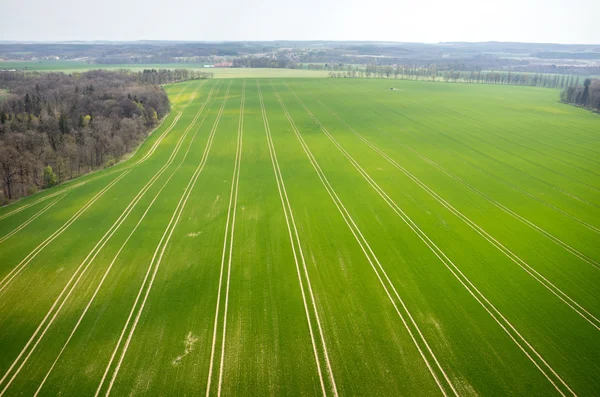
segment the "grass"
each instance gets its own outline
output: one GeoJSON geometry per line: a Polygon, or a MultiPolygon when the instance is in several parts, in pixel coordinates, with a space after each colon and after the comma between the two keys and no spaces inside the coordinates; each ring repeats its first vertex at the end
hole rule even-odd
{"type": "Polygon", "coordinates": [[[231,395],[335,395],[504,395],[596,394],[600,388],[599,340],[600,200],[600,119],[590,112],[557,102],[557,92],[541,88],[395,81],[391,92],[389,81],[328,79],[256,79],[248,74],[239,78],[179,83],[166,87],[174,104],[172,113],[127,162],[39,193],[0,210],[0,239],[30,220],[26,226],[0,244],[0,378],[0,389],[8,394],[34,394],[40,385],[42,395],[132,394],[183,395],[203,393],[231,395]],[[98,198],[58,235],[52,235],[93,198],[98,198]],[[27,256],[45,241],[49,242],[34,258],[27,256]]]}

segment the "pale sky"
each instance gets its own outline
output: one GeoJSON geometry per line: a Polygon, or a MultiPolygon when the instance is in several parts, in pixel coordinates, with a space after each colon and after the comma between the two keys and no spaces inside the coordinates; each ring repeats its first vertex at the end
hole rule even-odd
{"type": "Polygon", "coordinates": [[[600,0],[327,0],[94,0],[2,0],[2,17],[0,21],[0,40],[49,41],[74,40],[187,40],[191,41],[248,40],[361,40],[423,42],[468,41],[507,41],[600,44],[600,0]]]}

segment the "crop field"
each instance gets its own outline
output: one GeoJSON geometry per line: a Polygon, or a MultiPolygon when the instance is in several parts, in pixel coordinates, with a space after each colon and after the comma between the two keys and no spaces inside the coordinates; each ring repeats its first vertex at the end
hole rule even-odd
{"type": "Polygon", "coordinates": [[[44,191],[0,209],[0,396],[134,396],[235,395],[417,396],[600,395],[600,118],[594,113],[558,102],[558,92],[543,88],[352,79],[246,78],[184,82],[168,86],[173,111],[130,159],[115,166],[44,191]]]}

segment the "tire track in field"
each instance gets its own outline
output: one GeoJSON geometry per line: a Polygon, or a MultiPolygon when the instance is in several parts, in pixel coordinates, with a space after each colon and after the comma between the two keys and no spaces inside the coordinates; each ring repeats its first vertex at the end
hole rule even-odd
{"type": "MultiPolygon", "coordinates": [[[[481,168],[475,164],[463,158],[458,155],[441,148],[436,145],[431,143],[428,139],[424,139],[441,151],[454,157],[467,164],[475,170],[483,174],[496,180],[502,184],[538,202],[544,206],[567,217],[568,218],[578,223],[587,229],[600,235],[600,228],[590,224],[559,208],[552,204],[546,202],[534,195],[493,174],[492,173],[481,168]]],[[[377,127],[375,128],[399,144],[406,147],[413,152],[418,153],[413,149],[403,143],[395,137],[377,127]]]]}
{"type": "Polygon", "coordinates": [[[301,135],[277,91],[273,88],[275,94],[298,140],[321,181],[355,238],[377,276],[380,282],[412,340],[438,387],[444,396],[448,395],[446,388],[450,389],[453,395],[458,396],[458,393],[444,371],[417,324],[372,249],[341,200],[333,188],[301,135]],[[436,371],[429,360],[432,360],[435,364],[436,371]],[[399,306],[393,296],[395,296],[400,305],[399,306]],[[393,290],[393,295],[389,291],[393,290]],[[406,320],[405,315],[410,320],[406,320]],[[430,356],[428,360],[426,354],[430,356]],[[442,385],[444,379],[446,383],[442,385]],[[435,373],[439,371],[440,374],[435,373]]]}
{"type": "Polygon", "coordinates": [[[565,392],[572,395],[576,395],[568,385],[533,347],[504,316],[477,288],[445,254],[391,198],[387,194],[360,166],[342,147],[336,145],[338,148],[364,178],[376,191],[392,209],[430,249],[476,300],[492,317],[554,387],[561,395],[565,396],[565,392]]]}
{"type": "MultiPolygon", "coordinates": [[[[138,161],[131,166],[136,166],[142,163],[148,159],[156,150],[162,141],[174,127],[177,122],[182,115],[182,111],[179,111],[178,114],[172,123],[159,137],[148,152],[138,161]]],[[[194,92],[187,103],[184,107],[184,110],[190,105],[195,98],[198,90],[205,84],[207,80],[199,84],[196,88],[194,92]]],[[[180,92],[175,99],[175,101],[177,100],[183,91],[187,86],[191,85],[191,83],[185,87],[180,92]]]]}
{"type": "MultiPolygon", "coordinates": [[[[590,229],[600,234],[600,228],[593,226],[586,222],[560,209],[517,187],[497,176],[480,168],[476,165],[456,154],[438,146],[425,137],[419,136],[420,139],[428,142],[440,150],[469,164],[474,168],[481,172],[522,193],[538,201],[544,205],[557,211],[568,217],[573,219],[590,229]]],[[[566,192],[537,177],[493,157],[472,147],[465,143],[455,139],[437,130],[434,131],[473,151],[485,158],[491,161],[511,169],[532,179],[536,180],[563,195],[579,202],[596,208],[597,206],[581,198],[566,192]]],[[[361,91],[360,94],[365,96],[371,101],[393,113],[409,121],[426,129],[430,127],[406,115],[401,113],[361,91]]],[[[445,116],[433,108],[427,108],[432,112],[445,116]]],[[[417,103],[411,102],[415,105],[417,103]]]]}
{"type": "MultiPolygon", "coordinates": [[[[588,138],[591,131],[572,124],[566,125],[562,124],[558,124],[561,128],[553,133],[554,142],[560,145],[567,145],[573,149],[589,151],[592,155],[596,155],[600,156],[600,152],[596,151],[594,143],[577,138],[582,138],[581,134],[577,137],[576,135],[582,133],[586,133],[588,138]],[[567,132],[567,135],[560,134],[563,133],[567,132]]],[[[533,122],[529,121],[529,119],[521,117],[513,117],[512,120],[517,122],[526,127],[540,127],[547,126],[556,127],[557,125],[553,122],[549,122],[545,120],[538,119],[533,122]]],[[[472,109],[467,109],[472,113],[480,116],[484,116],[483,114],[472,109]]],[[[559,106],[570,106],[562,103],[559,106]]],[[[597,131],[593,131],[594,134],[597,131]]]]}
{"type": "Polygon", "coordinates": [[[194,80],[190,80],[187,84],[183,85],[183,87],[179,91],[175,97],[173,102],[177,102],[183,92],[192,84],[194,80]]]}
{"type": "MultiPolygon", "coordinates": [[[[436,132],[455,142],[456,142],[492,160],[510,168],[533,179],[537,180],[563,195],[570,197],[583,203],[596,208],[600,208],[595,204],[585,200],[558,187],[543,179],[541,179],[527,171],[519,169],[488,154],[474,148],[468,144],[445,133],[440,130],[436,130],[436,132]]],[[[478,135],[463,131],[463,134],[486,144],[503,152],[508,153],[517,158],[553,173],[560,175],[566,179],[580,184],[600,193],[600,188],[594,186],[578,180],[559,171],[529,159],[528,158],[497,145],[489,142],[478,135]]],[[[431,113],[435,113],[445,118],[449,116],[439,111],[437,107],[431,107],[427,109],[431,113]]],[[[474,126],[480,130],[482,130],[473,119],[467,123],[474,126]]],[[[402,116],[411,121],[420,125],[424,125],[404,115],[402,116]]],[[[446,107],[440,106],[452,113],[461,114],[446,107]]],[[[390,108],[376,101],[380,105],[390,109],[390,108]]],[[[413,105],[417,105],[414,101],[410,101],[413,105]]],[[[393,110],[392,110],[395,114],[401,114],[393,110]]]]}
{"type": "Polygon", "coordinates": [[[47,246],[59,236],[73,223],[107,191],[131,171],[130,169],[123,172],[93,197],[70,218],[56,231],[41,243],[32,251],[15,267],[0,281],[0,297],[3,295],[6,288],[23,269],[47,246]]]}
{"type": "MultiPolygon", "coordinates": [[[[530,265],[505,246],[476,223],[454,207],[441,196],[389,156],[344,122],[351,132],[365,144],[399,170],[454,215],[465,223],[508,258],[526,272],[585,320],[600,331],[600,320],[554,284],[530,265]]],[[[290,89],[292,93],[323,132],[336,146],[343,153],[348,156],[351,156],[343,147],[329,132],[310,110],[306,107],[302,100],[290,89]]]]}
{"type": "MultiPolygon", "coordinates": [[[[49,328],[53,323],[95,258],[128,217],[133,210],[153,185],[173,162],[181,147],[186,137],[195,124],[207,102],[204,103],[190,124],[186,129],[178,141],[168,160],[163,166],[147,183],[130,202],[124,211],[94,247],[75,271],[30,339],[4,375],[0,380],[0,386],[4,382],[16,365],[19,365],[6,385],[0,393],[0,397],[4,394],[29,359],[49,328]],[[18,363],[30,346],[32,346],[20,365],[18,363]],[[48,322],[51,315],[52,317],[48,322]]],[[[208,95],[212,95],[212,91],[208,95]]],[[[174,172],[170,175],[173,176],[174,172]]]]}
{"type": "MultiPolygon", "coordinates": [[[[495,200],[493,198],[479,190],[471,184],[446,170],[439,164],[428,158],[409,146],[399,142],[399,145],[411,151],[420,158],[431,165],[435,167],[451,178],[459,182],[494,205],[521,222],[540,233],[578,258],[600,270],[600,263],[581,252],[576,249],[536,224],[495,200]]],[[[344,120],[339,119],[344,123],[344,120]]]]}
{"type": "Polygon", "coordinates": [[[323,378],[318,350],[315,340],[314,332],[304,287],[305,282],[310,296],[312,313],[316,320],[319,337],[321,344],[333,395],[337,397],[338,395],[337,389],[321,324],[303,252],[298,232],[280,168],[271,135],[270,128],[259,82],[257,80],[257,87],[261,109],[262,116],[272,165],[286,222],[286,224],[296,267],[297,275],[303,300],[304,308],[310,335],[323,396],[327,396],[327,389],[323,378]],[[302,263],[303,273],[301,272],[298,257],[299,256],[302,263]],[[305,279],[303,282],[302,273],[305,279]]]}
{"type": "MultiPolygon", "coordinates": [[[[479,195],[513,217],[537,231],[583,261],[599,269],[600,269],[600,263],[574,248],[549,232],[515,212],[476,188],[471,184],[457,176],[451,173],[440,165],[429,158],[421,154],[416,150],[405,144],[378,128],[377,129],[381,132],[395,141],[400,146],[411,151],[420,158],[431,165],[437,168],[445,174],[459,182],[475,193],[479,195]]],[[[355,132],[353,128],[320,100],[315,98],[318,102],[330,112],[351,130],[355,132]]]]}
{"type": "MultiPolygon", "coordinates": [[[[142,163],[148,159],[154,152],[162,141],[166,136],[175,126],[184,112],[179,111],[167,129],[160,135],[146,154],[142,158],[131,166],[136,166],[142,163]]],[[[195,95],[194,93],[192,100],[195,95]]]]}
{"type": "MultiPolygon", "coordinates": [[[[468,160],[458,155],[432,144],[440,150],[456,158],[469,165],[474,169],[481,173],[498,181],[502,184],[538,202],[546,207],[563,215],[576,222],[595,233],[600,234],[600,228],[597,227],[577,217],[558,207],[543,200],[496,175],[480,167],[468,160]]],[[[586,203],[584,200],[561,191],[558,192],[581,202],[586,203]]],[[[385,135],[389,136],[396,141],[399,142],[396,138],[383,131],[382,131],[385,135]]],[[[498,161],[482,153],[479,153],[483,156],[495,161],[498,161]]],[[[506,165],[509,167],[515,169],[509,165],[506,165]]],[[[515,171],[520,172],[517,168],[515,171]]],[[[555,190],[555,187],[550,186],[555,190]]]]}
{"type": "Polygon", "coordinates": [[[38,217],[48,210],[55,204],[63,198],[65,197],[66,193],[53,201],[41,210],[39,211],[19,226],[12,231],[5,235],[4,237],[0,238],[0,243],[5,241],[12,236],[17,233],[28,225],[32,222],[38,217]]]}
{"type": "Polygon", "coordinates": [[[10,216],[18,213],[37,204],[47,200],[54,197],[58,196],[64,193],[65,195],[69,191],[75,188],[84,185],[90,181],[84,181],[86,182],[81,182],[75,185],[56,192],[43,197],[31,203],[25,205],[7,213],[1,216],[0,215],[0,220],[4,219],[10,216]]]}
{"type": "Polygon", "coordinates": [[[238,132],[236,146],[236,154],[233,173],[227,215],[223,247],[219,279],[219,283],[213,331],[213,337],[211,347],[211,352],[206,391],[206,396],[210,396],[216,342],[218,331],[218,322],[220,309],[221,293],[225,264],[227,261],[227,270],[224,309],[222,332],[222,339],[220,361],[218,377],[218,389],[217,396],[221,395],[223,369],[224,360],[229,291],[230,279],[233,250],[235,223],[237,206],[239,178],[240,174],[242,152],[243,136],[243,124],[245,93],[245,89],[246,81],[244,80],[241,94],[240,111],[238,126],[238,132]]]}
{"type": "MultiPolygon", "coordinates": [[[[547,186],[551,189],[565,196],[594,208],[600,208],[595,204],[555,185],[546,180],[534,175],[529,171],[518,168],[508,162],[500,160],[492,155],[476,148],[465,142],[455,138],[439,130],[437,132],[448,139],[468,148],[469,149],[492,161],[500,164],[532,179],[538,181],[542,184],[547,186]]],[[[467,135],[484,143],[491,147],[496,149],[502,152],[507,153],[519,159],[552,173],[560,175],[564,179],[572,181],[596,191],[600,192],[599,188],[593,186],[575,179],[559,171],[554,170],[548,167],[530,160],[501,147],[493,144],[483,139],[467,133],[467,135]]],[[[443,113],[433,110],[441,116],[443,113]]]]}
{"type": "MultiPolygon", "coordinates": [[[[510,140],[497,133],[490,130],[486,130],[487,135],[496,137],[501,140],[526,149],[539,154],[543,156],[589,173],[599,178],[600,175],[593,171],[550,154],[518,142],[510,140]]],[[[560,172],[546,166],[543,163],[531,162],[552,172],[556,172],[568,178],[570,178],[560,172]]],[[[451,113],[457,114],[460,117],[465,116],[458,111],[446,106],[441,106],[442,108],[451,113]]],[[[511,131],[507,131],[513,135],[519,136],[526,140],[532,141],[532,139],[518,134],[511,131]]],[[[527,156],[523,156],[510,151],[508,152],[522,159],[527,159],[527,156]]],[[[575,155],[593,162],[600,164],[593,159],[587,158],[583,156],[575,154],[575,155]]],[[[594,189],[599,190],[598,187],[593,186],[583,182],[577,181],[594,189]]],[[[478,123],[482,123],[485,127],[485,123],[475,118],[471,118],[471,120],[475,120],[478,123]]],[[[488,141],[481,138],[477,138],[482,140],[495,147],[499,146],[492,144],[488,141]]],[[[559,150],[570,154],[574,154],[560,148],[559,150]]],[[[476,125],[472,121],[470,125],[476,125]]],[[[484,129],[481,127],[476,127],[479,129],[484,129]]],[[[546,143],[542,145],[549,146],[546,143]]],[[[509,149],[500,149],[504,151],[509,149]]],[[[469,132],[468,135],[473,136],[469,132]]],[[[479,137],[479,134],[474,136],[479,137]]]]}
{"type": "MultiPolygon", "coordinates": [[[[594,226],[559,208],[516,186],[500,177],[495,175],[488,171],[481,168],[475,164],[459,155],[439,146],[423,136],[419,138],[427,142],[441,151],[467,164],[481,173],[496,180],[502,184],[538,202],[546,207],[551,209],[569,218],[595,233],[600,234],[600,228],[594,226]]],[[[408,120],[425,128],[429,127],[403,114],[398,112],[386,105],[367,95],[371,101],[408,120]]],[[[456,141],[460,144],[474,150],[481,155],[515,170],[521,173],[523,172],[507,164],[503,163],[480,152],[463,143],[456,141]]],[[[378,130],[395,141],[401,144],[403,143],[395,137],[377,127],[374,127],[378,130]]],[[[566,195],[581,202],[581,199],[567,194],[566,195]]],[[[545,184],[545,181],[539,181],[545,184]]],[[[551,187],[556,190],[552,185],[551,187]]],[[[564,194],[564,192],[559,192],[564,194]]]]}
{"type": "Polygon", "coordinates": [[[450,173],[438,164],[424,156],[421,155],[413,149],[407,146],[405,147],[415,153],[415,154],[447,175],[461,183],[477,194],[481,196],[502,210],[543,235],[575,256],[587,263],[600,270],[600,263],[574,248],[554,235],[532,222],[480,191],[470,184],[457,176],[450,173]]]}
{"type": "Polygon", "coordinates": [[[174,230],[177,225],[194,186],[207,161],[214,137],[226,103],[229,96],[230,82],[213,126],[201,160],[184,191],[176,208],[157,246],[139,291],[126,322],[97,389],[95,395],[97,397],[101,392],[111,367],[132,319],[135,313],[135,317],[128,334],[120,356],[118,360],[105,394],[108,396],[111,391],[140,318],[162,260],[164,254],[174,230]],[[136,314],[136,309],[143,293],[144,295],[136,314]],[[147,288],[144,294],[144,287],[147,288]]]}
{"type": "MultiPolygon", "coordinates": [[[[45,383],[55,367],[84,318],[113,267],[120,254],[143,221],[157,199],[173,177],[183,164],[186,159],[191,147],[200,128],[204,123],[207,116],[205,115],[196,129],[184,155],[177,168],[173,171],[157,193],[156,194],[137,223],[116,253],[101,279],[94,292],[70,334],[53,363],[40,384],[34,396],[38,396],[45,383]]],[[[216,88],[218,93],[219,82],[213,89],[216,88]]],[[[212,94],[212,89],[207,101],[208,103],[212,94]]]]}
{"type": "MultiPolygon", "coordinates": [[[[469,164],[471,167],[484,174],[495,179],[514,190],[531,198],[545,206],[575,221],[590,230],[600,235],[600,228],[597,227],[583,220],[552,204],[548,203],[534,195],[499,177],[469,161],[457,155],[438,147],[441,150],[456,158],[460,158],[465,163],[469,164]]],[[[553,186],[549,185],[553,190],[557,190],[562,194],[585,204],[592,205],[581,198],[559,190],[553,186]]],[[[480,154],[485,157],[494,161],[498,161],[497,160],[481,152],[480,154]]],[[[510,168],[513,168],[516,172],[523,172],[509,165],[499,162],[502,164],[506,165],[510,168]]],[[[548,184],[536,178],[534,178],[545,184],[548,184]]]]}
{"type": "MultiPolygon", "coordinates": [[[[600,156],[600,153],[590,148],[583,148],[577,145],[559,140],[559,134],[553,134],[554,141],[552,141],[564,146],[562,147],[553,145],[547,142],[534,139],[527,135],[523,135],[513,131],[507,131],[511,134],[525,140],[532,142],[536,145],[548,147],[555,150],[570,154],[570,155],[584,159],[600,165],[600,163],[589,156],[585,156],[566,149],[567,145],[574,149],[581,150],[588,150],[592,152],[594,156],[600,156]]],[[[534,123],[524,121],[520,118],[514,117],[513,120],[529,128],[533,126],[538,127],[538,125],[534,123]]],[[[474,115],[485,118],[487,116],[470,108],[465,108],[464,110],[474,115]]],[[[524,145],[527,149],[532,149],[528,146],[524,145]]],[[[547,123],[545,124],[553,126],[552,124],[547,123]]],[[[447,110],[454,111],[446,107],[447,110]]],[[[517,144],[520,146],[523,144],[517,144]]]]}
{"type": "MultiPolygon", "coordinates": [[[[100,176],[94,177],[87,180],[61,190],[43,197],[31,203],[25,205],[7,213],[1,216],[0,215],[0,220],[20,212],[30,207],[46,200],[67,192],[90,182],[99,178],[110,175],[113,173],[119,171],[113,171],[100,176]]],[[[183,87],[178,94],[174,100],[177,100],[185,88],[187,88],[191,83],[183,87]]],[[[130,168],[137,164],[132,164],[125,169],[130,168]]],[[[83,177],[89,175],[89,174],[80,176],[83,177]]],[[[176,123],[176,120],[172,124],[176,123]]],[[[175,117],[178,119],[178,116],[175,117]]]]}

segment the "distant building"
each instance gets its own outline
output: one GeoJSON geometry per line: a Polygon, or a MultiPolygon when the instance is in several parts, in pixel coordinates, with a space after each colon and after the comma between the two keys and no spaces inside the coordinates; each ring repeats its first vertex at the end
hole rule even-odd
{"type": "Polygon", "coordinates": [[[214,65],[207,65],[209,64],[205,65],[204,64],[204,68],[213,68],[216,66],[214,65]]]}
{"type": "Polygon", "coordinates": [[[222,62],[214,64],[214,67],[219,68],[229,68],[233,66],[233,63],[231,62],[222,62]]]}

